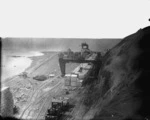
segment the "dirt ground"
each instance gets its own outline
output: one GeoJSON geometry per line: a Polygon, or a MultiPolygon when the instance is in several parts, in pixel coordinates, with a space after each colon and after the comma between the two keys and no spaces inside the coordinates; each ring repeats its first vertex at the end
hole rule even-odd
{"type": "MultiPolygon", "coordinates": [[[[15,114],[15,117],[23,119],[44,119],[45,114],[47,110],[50,106],[52,97],[59,95],[62,95],[62,91],[64,86],[64,79],[59,76],[61,75],[58,61],[58,57],[57,53],[48,53],[48,52],[44,54],[46,55],[34,57],[31,58],[33,61],[30,67],[25,70],[25,71],[27,74],[27,76],[25,77],[21,75],[15,76],[8,80],[4,83],[5,85],[10,87],[13,94],[15,106],[19,107],[18,108],[18,113],[15,114]],[[50,78],[49,78],[43,81],[39,81],[32,79],[37,75],[43,75],[47,76],[52,73],[56,74],[55,75],[54,77],[50,78]]],[[[75,68],[78,64],[68,64],[66,68],[66,73],[68,73],[75,68]]]]}

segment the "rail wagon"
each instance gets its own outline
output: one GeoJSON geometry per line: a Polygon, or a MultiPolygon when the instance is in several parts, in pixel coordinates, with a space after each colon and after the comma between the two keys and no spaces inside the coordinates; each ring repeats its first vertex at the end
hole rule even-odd
{"type": "Polygon", "coordinates": [[[54,98],[52,99],[51,108],[47,110],[47,112],[45,116],[45,120],[60,120],[65,111],[67,111],[69,105],[68,98],[54,98]]]}

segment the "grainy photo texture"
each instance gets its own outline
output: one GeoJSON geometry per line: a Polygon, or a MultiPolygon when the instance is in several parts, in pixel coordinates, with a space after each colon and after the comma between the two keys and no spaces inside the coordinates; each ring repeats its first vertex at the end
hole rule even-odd
{"type": "Polygon", "coordinates": [[[54,120],[132,120],[146,120],[150,119],[149,113],[150,109],[149,80],[149,63],[150,59],[149,57],[150,48],[148,42],[150,38],[150,26],[138,30],[134,33],[122,39],[97,39],[55,38],[1,38],[1,45],[2,43],[1,53],[1,117],[5,119],[13,118],[13,119],[54,120]]]}

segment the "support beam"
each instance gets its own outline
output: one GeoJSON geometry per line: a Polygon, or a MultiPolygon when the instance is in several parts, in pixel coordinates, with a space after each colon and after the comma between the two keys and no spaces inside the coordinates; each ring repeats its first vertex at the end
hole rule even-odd
{"type": "Polygon", "coordinates": [[[92,63],[96,65],[96,66],[100,66],[101,65],[101,61],[99,60],[83,60],[79,59],[77,60],[73,59],[69,59],[65,58],[67,59],[61,58],[59,58],[60,69],[62,74],[61,76],[63,76],[61,77],[65,76],[65,66],[66,68],[65,64],[70,62],[77,63],[92,63]]]}
{"type": "Polygon", "coordinates": [[[66,64],[64,60],[62,59],[64,58],[59,58],[59,62],[61,73],[62,78],[64,75],[65,77],[65,64],[66,64]]]}

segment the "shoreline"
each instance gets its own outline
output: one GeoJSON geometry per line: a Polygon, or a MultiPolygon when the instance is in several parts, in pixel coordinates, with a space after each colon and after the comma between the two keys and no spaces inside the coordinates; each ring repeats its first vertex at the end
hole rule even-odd
{"type": "Polygon", "coordinates": [[[42,59],[46,59],[46,57],[51,56],[53,56],[51,55],[57,52],[50,52],[52,51],[44,52],[46,51],[42,52],[44,51],[40,52],[41,53],[44,55],[36,56],[34,56],[26,57],[31,60],[31,61],[30,65],[26,68],[25,69],[25,70],[21,72],[16,75],[14,75],[5,79],[2,81],[0,82],[2,82],[2,86],[16,78],[20,76],[19,75],[23,73],[24,72],[31,71],[29,70],[33,71],[30,69],[34,68],[38,61],[39,62],[43,62],[39,60],[42,59]]]}
{"type": "Polygon", "coordinates": [[[34,70],[42,64],[44,63],[42,62],[48,61],[46,60],[50,58],[48,57],[51,57],[56,54],[56,52],[50,52],[52,51],[47,52],[40,52],[44,54],[41,56],[33,56],[28,58],[32,60],[32,61],[30,66],[23,71],[26,72],[29,74],[32,74],[30,73],[34,72],[34,70]]]}

